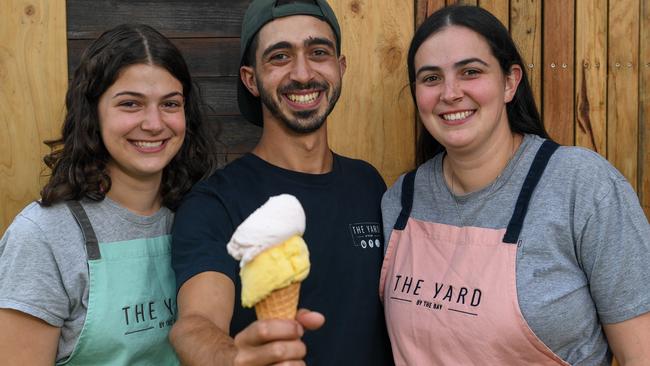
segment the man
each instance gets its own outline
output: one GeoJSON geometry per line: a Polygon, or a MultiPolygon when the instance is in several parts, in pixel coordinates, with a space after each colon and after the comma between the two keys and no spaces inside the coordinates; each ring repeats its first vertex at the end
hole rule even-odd
{"type": "Polygon", "coordinates": [[[376,170],[367,163],[333,154],[328,145],[326,119],[339,98],[346,61],[340,54],[340,29],[335,15],[325,0],[254,0],[246,12],[242,28],[238,101],[243,115],[251,122],[263,126],[262,138],[252,152],[235,161],[195,187],[177,212],[173,232],[173,264],[177,277],[179,314],[170,339],[183,363],[189,365],[263,365],[291,361],[313,365],[380,365],[393,364],[378,292],[378,281],[383,251],[383,240],[380,230],[380,199],[386,187],[376,170]],[[241,288],[238,263],[226,253],[226,245],[237,226],[269,197],[286,192],[297,197],[304,207],[307,218],[304,238],[310,250],[311,270],[301,287],[300,307],[313,310],[301,310],[295,320],[255,320],[254,310],[241,308],[241,288]]]}

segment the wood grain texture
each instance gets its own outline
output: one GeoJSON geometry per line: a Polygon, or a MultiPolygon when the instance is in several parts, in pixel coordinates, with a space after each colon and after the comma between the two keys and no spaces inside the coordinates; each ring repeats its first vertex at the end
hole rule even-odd
{"type": "Polygon", "coordinates": [[[415,23],[416,27],[420,25],[427,17],[437,10],[445,6],[446,4],[445,0],[416,0],[416,19],[415,23]]]}
{"type": "Polygon", "coordinates": [[[478,5],[478,0],[447,0],[447,5],[457,4],[462,5],[471,5],[475,6],[478,5]]]}
{"type": "Polygon", "coordinates": [[[72,39],[94,39],[103,31],[125,22],[149,24],[168,37],[178,38],[193,37],[239,37],[241,29],[241,20],[250,0],[191,0],[191,4],[186,0],[141,0],[137,1],[123,0],[93,0],[91,7],[88,0],[67,0],[68,16],[76,21],[68,26],[68,37],[72,39]]]}
{"type": "Polygon", "coordinates": [[[638,191],[641,203],[646,213],[646,217],[650,218],[650,1],[646,0],[641,2],[640,35],[640,50],[639,69],[640,73],[639,102],[639,160],[638,164],[639,168],[639,187],[638,191]]]}
{"type": "Polygon", "coordinates": [[[576,56],[575,67],[576,71],[575,92],[576,119],[575,140],[576,145],[589,148],[607,157],[607,66],[607,0],[576,0],[576,56]]]}
{"type": "Polygon", "coordinates": [[[209,114],[216,115],[240,115],[236,97],[236,88],[238,77],[199,77],[193,79],[199,88],[204,101],[207,105],[209,110],[209,114]]]}
{"type": "Polygon", "coordinates": [[[414,32],[415,4],[410,0],[331,0],[330,3],[338,17],[342,32],[342,51],[347,57],[347,70],[344,77],[342,96],[328,121],[328,134],[333,150],[344,155],[361,158],[370,162],[379,170],[388,184],[392,184],[399,175],[414,167],[415,137],[415,117],[413,104],[407,85],[406,58],[409,43],[414,32]],[[405,6],[406,1],[411,2],[411,6],[405,6]]]}
{"type": "Polygon", "coordinates": [[[509,30],[510,17],[509,0],[479,0],[478,5],[483,8],[487,10],[497,17],[504,25],[509,30]]]}
{"type": "Polygon", "coordinates": [[[531,85],[537,106],[541,112],[542,78],[542,36],[543,32],[542,15],[542,8],[540,0],[512,0],[510,4],[510,29],[511,35],[518,47],[520,53],[526,64],[528,77],[531,85]]]}
{"type": "Polygon", "coordinates": [[[607,157],[609,161],[619,169],[636,190],[638,183],[638,131],[639,122],[638,118],[639,98],[638,66],[639,46],[639,15],[640,5],[639,0],[619,0],[609,2],[609,12],[608,55],[609,59],[608,72],[608,97],[607,118],[608,122],[607,157]]]}
{"type": "Polygon", "coordinates": [[[38,198],[42,183],[41,177],[45,167],[41,162],[42,156],[50,151],[41,141],[55,137],[58,133],[63,115],[64,95],[67,83],[65,24],[65,0],[2,0],[0,4],[0,87],[0,159],[0,233],[4,232],[15,216],[26,204],[38,198]]]}
{"type": "MultiPolygon", "coordinates": [[[[221,77],[225,76],[238,77],[239,73],[239,65],[238,61],[239,53],[239,38],[176,38],[171,40],[179,49],[182,53],[187,63],[193,77],[221,77]]],[[[82,51],[93,41],[85,39],[72,39],[68,41],[68,70],[70,77],[79,63],[82,51]]]]}
{"type": "Polygon", "coordinates": [[[542,116],[546,128],[550,136],[560,144],[569,145],[574,145],[574,25],[574,3],[561,0],[546,0],[543,9],[544,18],[543,65],[543,101],[542,116]]]}

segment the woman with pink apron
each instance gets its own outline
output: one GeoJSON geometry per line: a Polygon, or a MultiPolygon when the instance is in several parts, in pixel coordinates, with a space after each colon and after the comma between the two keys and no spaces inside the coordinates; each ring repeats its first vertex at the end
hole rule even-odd
{"type": "Polygon", "coordinates": [[[388,329],[393,345],[393,352],[397,365],[549,365],[568,365],[538,339],[528,326],[519,309],[515,282],[517,242],[530,198],[548,162],[558,145],[547,139],[538,152],[519,196],[514,212],[507,229],[493,229],[474,227],[459,227],[420,221],[409,217],[413,201],[415,171],[408,173],[402,183],[402,210],[392,231],[381,274],[380,294],[384,304],[388,329]]]}
{"type": "Polygon", "coordinates": [[[632,187],[615,168],[595,152],[575,147],[560,147],[550,139],[538,114],[524,63],[507,29],[489,12],[476,6],[450,6],[433,13],[415,32],[407,58],[411,91],[423,126],[417,148],[418,169],[400,178],[382,198],[382,212],[387,246],[379,288],[396,365],[402,366],[433,365],[609,365],[614,355],[621,365],[649,365],[650,361],[650,227],[632,187]]]}

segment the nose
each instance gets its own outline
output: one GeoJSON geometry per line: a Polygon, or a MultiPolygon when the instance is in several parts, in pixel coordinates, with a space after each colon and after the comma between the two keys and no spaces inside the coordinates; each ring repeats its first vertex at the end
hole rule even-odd
{"type": "Polygon", "coordinates": [[[157,105],[151,105],[147,107],[145,115],[143,120],[141,123],[141,129],[149,132],[153,134],[157,134],[163,131],[164,129],[163,112],[159,109],[157,105]]]}
{"type": "Polygon", "coordinates": [[[443,89],[440,95],[440,101],[450,104],[462,100],[464,94],[463,94],[462,90],[459,85],[458,81],[455,79],[446,79],[443,86],[443,89]]]}
{"type": "Polygon", "coordinates": [[[314,78],[314,71],[308,59],[305,55],[298,55],[295,59],[291,72],[291,79],[298,82],[303,84],[308,82],[314,78]]]}

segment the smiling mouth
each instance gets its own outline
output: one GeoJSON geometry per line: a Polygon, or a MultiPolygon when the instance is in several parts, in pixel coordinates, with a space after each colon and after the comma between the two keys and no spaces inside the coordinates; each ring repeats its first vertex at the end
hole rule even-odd
{"type": "Polygon", "coordinates": [[[131,144],[138,148],[145,149],[153,149],[161,147],[167,140],[149,141],[130,140],[131,144]]]}
{"type": "Polygon", "coordinates": [[[314,92],[305,94],[285,94],[286,96],[291,102],[299,104],[308,104],[312,103],[317,100],[320,94],[320,92],[316,91],[318,92],[314,92]]]}
{"type": "Polygon", "coordinates": [[[468,110],[464,111],[444,114],[439,115],[441,118],[447,121],[453,121],[462,120],[467,118],[475,113],[475,110],[468,110]]]}

